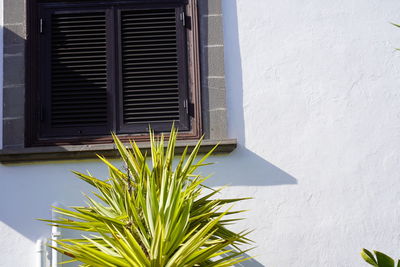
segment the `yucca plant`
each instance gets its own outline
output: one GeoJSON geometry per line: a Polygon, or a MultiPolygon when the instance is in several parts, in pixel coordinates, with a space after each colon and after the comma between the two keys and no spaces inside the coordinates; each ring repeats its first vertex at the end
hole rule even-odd
{"type": "Polygon", "coordinates": [[[368,263],[373,266],[380,267],[400,267],[400,260],[397,261],[397,266],[395,260],[389,256],[381,252],[377,251],[373,251],[373,253],[369,251],[366,249],[362,249],[361,255],[364,260],[368,263]]]}
{"type": "Polygon", "coordinates": [[[164,137],[156,138],[151,132],[151,165],[146,158],[146,154],[141,151],[135,142],[131,142],[131,148],[127,149],[114,134],[114,141],[125,167],[119,169],[104,157],[98,156],[109,168],[109,178],[104,181],[87,174],[75,172],[78,177],[95,188],[94,197],[86,196],[88,206],[66,209],[54,207],[55,212],[63,216],[55,220],[43,220],[59,227],[83,232],[81,239],[61,239],[56,241],[58,245],[52,248],[71,257],[70,261],[80,261],[85,266],[143,266],[156,267],[213,266],[217,267],[230,266],[249,259],[239,247],[252,242],[247,237],[248,232],[236,233],[225,227],[239,219],[226,217],[243,211],[231,211],[229,205],[245,199],[215,199],[220,191],[205,187],[202,183],[209,178],[196,174],[198,168],[207,164],[206,160],[213,150],[201,158],[196,162],[201,144],[201,139],[190,154],[187,147],[174,165],[177,131],[173,129],[170,134],[168,144],[164,141],[164,137]]]}

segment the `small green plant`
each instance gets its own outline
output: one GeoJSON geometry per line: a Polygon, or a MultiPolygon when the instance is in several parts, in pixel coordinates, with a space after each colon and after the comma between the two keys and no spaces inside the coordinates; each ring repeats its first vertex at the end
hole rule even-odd
{"type": "Polygon", "coordinates": [[[66,209],[54,207],[55,212],[63,216],[55,220],[43,220],[59,227],[71,229],[86,233],[79,239],[59,239],[54,249],[72,258],[69,262],[77,261],[82,262],[83,266],[170,267],[197,266],[220,267],[231,266],[249,259],[239,247],[251,242],[246,236],[248,232],[235,233],[225,227],[240,219],[225,217],[243,211],[233,211],[225,206],[245,199],[215,199],[220,190],[209,189],[202,183],[209,178],[195,173],[200,166],[208,165],[205,161],[212,151],[196,161],[201,144],[201,139],[190,154],[187,147],[174,168],[175,148],[177,133],[174,129],[170,132],[169,143],[165,146],[163,135],[158,139],[151,133],[151,165],[136,143],[131,142],[131,149],[127,149],[115,135],[115,143],[125,167],[121,170],[103,157],[98,156],[109,168],[109,179],[104,181],[82,173],[74,172],[79,178],[93,186],[98,191],[93,193],[95,197],[86,196],[88,206],[66,209]]]}
{"type": "Polygon", "coordinates": [[[396,266],[395,260],[390,257],[387,255],[378,251],[373,251],[373,253],[365,249],[363,249],[361,253],[362,258],[368,263],[373,266],[380,267],[400,267],[400,260],[397,261],[397,265],[396,266]]]}

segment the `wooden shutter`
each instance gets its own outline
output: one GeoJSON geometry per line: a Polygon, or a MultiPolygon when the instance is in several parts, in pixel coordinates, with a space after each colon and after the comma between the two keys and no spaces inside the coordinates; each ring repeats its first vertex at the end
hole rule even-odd
{"type": "Polygon", "coordinates": [[[180,18],[183,14],[183,8],[168,8],[124,9],[119,13],[121,75],[120,86],[120,131],[129,133],[133,131],[146,132],[149,125],[157,131],[168,131],[173,123],[182,130],[189,130],[187,77],[186,62],[186,42],[184,25],[180,18]]]}
{"type": "Polygon", "coordinates": [[[42,69],[42,92],[41,96],[42,104],[41,116],[43,134],[49,136],[81,136],[97,134],[106,134],[108,130],[108,112],[107,85],[108,81],[107,60],[107,15],[105,10],[61,10],[47,12],[41,22],[42,40],[41,52],[44,56],[45,63],[42,69]]]}
{"type": "Polygon", "coordinates": [[[74,138],[109,135],[110,131],[126,134],[147,133],[149,126],[156,131],[169,131],[173,122],[181,130],[186,131],[190,130],[187,59],[187,46],[184,9],[185,11],[186,0],[141,1],[118,1],[100,2],[90,1],[83,3],[73,1],[69,3],[44,3],[39,5],[40,30],[39,39],[40,76],[39,81],[40,124],[39,137],[44,140],[74,138]]]}

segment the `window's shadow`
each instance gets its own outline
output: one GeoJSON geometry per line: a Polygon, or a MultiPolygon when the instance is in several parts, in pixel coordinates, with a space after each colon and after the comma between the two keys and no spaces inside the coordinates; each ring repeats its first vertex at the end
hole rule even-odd
{"type": "Polygon", "coordinates": [[[225,64],[227,95],[228,121],[228,132],[231,137],[237,138],[240,143],[245,147],[245,122],[244,115],[243,84],[242,59],[239,39],[238,20],[238,13],[236,1],[222,0],[224,33],[224,45],[225,57],[224,55],[225,64]]]}
{"type": "Polygon", "coordinates": [[[207,167],[202,169],[202,173],[206,174],[213,173],[215,174],[213,178],[208,181],[209,186],[221,186],[225,185],[238,186],[269,186],[291,184],[297,184],[297,180],[292,176],[241,145],[239,145],[237,149],[226,157],[222,158],[218,157],[211,157],[209,161],[216,163],[207,167]]]}

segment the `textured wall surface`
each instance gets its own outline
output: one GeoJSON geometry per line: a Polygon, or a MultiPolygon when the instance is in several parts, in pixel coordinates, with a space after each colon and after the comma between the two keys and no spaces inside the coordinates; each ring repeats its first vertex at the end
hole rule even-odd
{"type": "MultiPolygon", "coordinates": [[[[295,178],[295,184],[272,186],[251,186],[235,188],[231,192],[248,192],[256,198],[251,204],[251,226],[257,228],[254,237],[259,247],[254,253],[260,263],[273,267],[290,266],[364,266],[359,257],[360,248],[364,247],[382,250],[394,256],[399,256],[400,240],[400,54],[393,49],[400,46],[400,30],[388,23],[400,21],[400,2],[395,0],[380,1],[376,0],[299,1],[245,0],[232,1],[226,0],[224,4],[225,25],[226,63],[230,134],[241,138],[243,148],[295,178]]],[[[269,172],[262,172],[257,163],[248,167],[242,165],[246,170],[243,182],[255,175],[267,181],[271,178],[269,172]]],[[[241,157],[239,149],[234,157],[241,157]]],[[[228,165],[232,159],[226,159],[228,165]]]]}
{"type": "MultiPolygon", "coordinates": [[[[252,200],[241,206],[251,210],[246,214],[248,219],[236,227],[256,229],[252,235],[258,246],[251,254],[257,257],[247,267],[309,267],[366,266],[359,257],[361,247],[381,250],[393,256],[399,256],[400,240],[400,54],[393,49],[400,46],[400,30],[390,25],[389,21],[400,22],[400,2],[396,0],[279,1],[265,0],[224,0],[223,4],[229,136],[239,138],[239,148],[231,154],[212,158],[219,164],[205,168],[204,173],[215,173],[214,179],[210,181],[211,186],[231,185],[224,196],[253,196],[252,200]]],[[[83,171],[87,169],[101,176],[105,168],[93,161],[10,165],[0,165],[0,266],[33,266],[35,240],[49,234],[49,228],[33,219],[50,216],[49,206],[56,201],[69,205],[81,203],[81,192],[88,189],[67,172],[71,169],[83,171]]]]}

